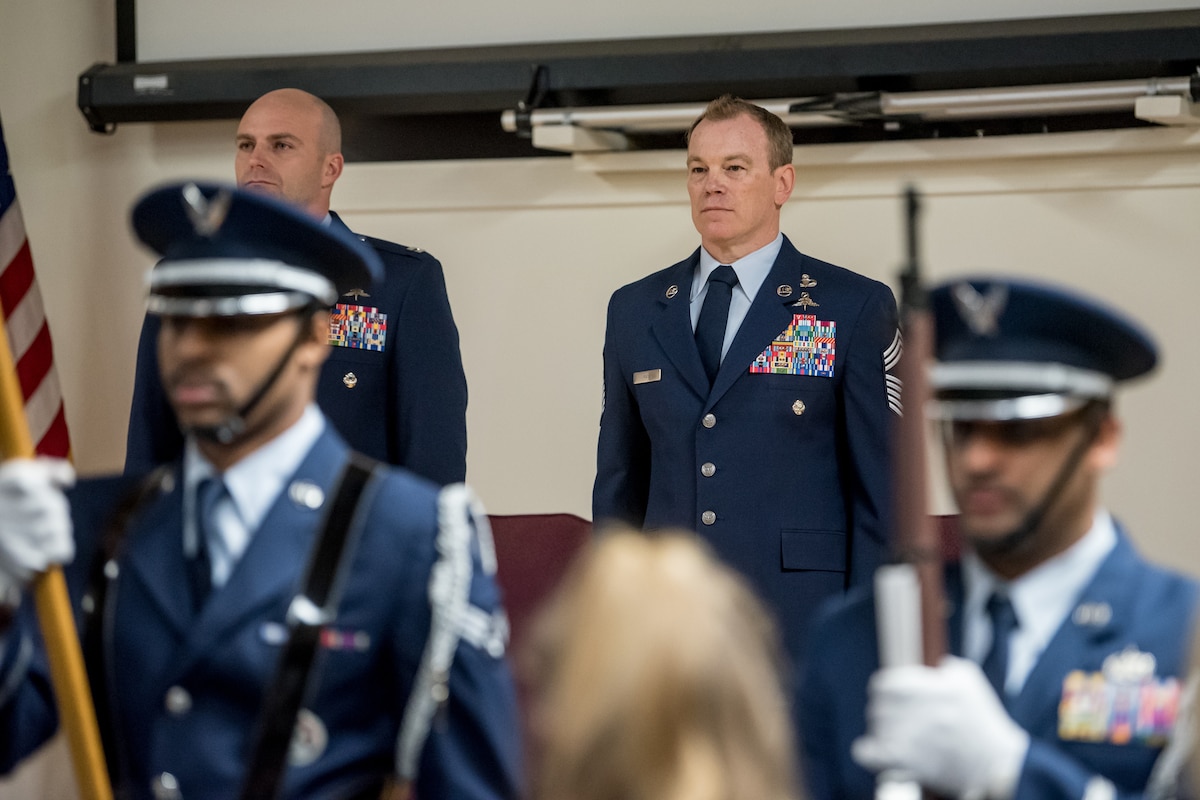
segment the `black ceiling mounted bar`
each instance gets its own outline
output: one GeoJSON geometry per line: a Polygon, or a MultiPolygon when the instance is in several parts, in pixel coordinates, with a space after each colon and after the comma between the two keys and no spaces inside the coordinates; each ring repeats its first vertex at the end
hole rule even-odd
{"type": "Polygon", "coordinates": [[[383,160],[544,154],[500,129],[500,112],[530,101],[531,75],[537,75],[538,108],[702,102],[727,91],[746,97],[813,97],[860,93],[926,91],[1179,76],[1195,73],[1200,61],[1200,10],[863,29],[637,39],[323,55],[94,65],[79,77],[78,105],[93,130],[106,131],[118,123],[173,120],[234,119],[261,93],[283,86],[298,86],[326,98],[358,136],[347,146],[349,160],[383,160]],[[433,136],[413,135],[426,121],[438,132],[433,136]]]}

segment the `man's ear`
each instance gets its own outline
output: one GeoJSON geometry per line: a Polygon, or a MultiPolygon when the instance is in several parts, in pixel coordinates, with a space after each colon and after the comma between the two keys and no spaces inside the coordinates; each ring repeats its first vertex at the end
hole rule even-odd
{"type": "Polygon", "coordinates": [[[785,164],[775,170],[773,176],[775,183],[775,190],[774,201],[777,208],[781,208],[784,203],[788,200],[793,190],[795,177],[795,169],[793,164],[785,164]]]}
{"type": "Polygon", "coordinates": [[[322,188],[330,189],[343,172],[344,164],[344,156],[340,153],[334,153],[326,156],[322,176],[322,188]]]}
{"type": "Polygon", "coordinates": [[[329,338],[331,313],[326,309],[320,309],[310,315],[305,323],[308,327],[308,335],[298,349],[302,352],[303,356],[311,366],[319,369],[329,355],[329,338]]]}

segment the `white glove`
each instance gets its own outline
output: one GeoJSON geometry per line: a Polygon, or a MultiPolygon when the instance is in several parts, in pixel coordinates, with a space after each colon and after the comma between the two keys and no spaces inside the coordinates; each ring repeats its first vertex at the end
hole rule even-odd
{"type": "Polygon", "coordinates": [[[1029,744],[1029,736],[1007,714],[977,663],[947,655],[937,667],[902,666],[879,669],[868,684],[867,733],[852,744],[852,757],[869,771],[897,770],[939,795],[976,800],[1008,800],[1014,793],[1029,744]]]}
{"type": "Polygon", "coordinates": [[[40,458],[35,460],[13,459],[0,464],[0,585],[6,581],[24,587],[36,573],[44,571],[49,565],[69,563],[74,556],[74,545],[69,505],[62,490],[74,484],[74,470],[68,461],[57,459],[40,458]]]}

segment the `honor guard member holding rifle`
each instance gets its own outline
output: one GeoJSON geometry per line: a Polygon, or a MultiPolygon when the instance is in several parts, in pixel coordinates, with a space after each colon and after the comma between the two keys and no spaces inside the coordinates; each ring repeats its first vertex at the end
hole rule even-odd
{"type": "MultiPolygon", "coordinates": [[[[149,310],[161,318],[158,349],[162,382],[187,440],[182,459],[153,473],[127,503],[120,479],[85,480],[69,493],[70,515],[59,488],[70,480],[66,464],[16,460],[0,467],[0,581],[19,585],[50,562],[70,562],[66,575],[82,619],[85,657],[118,796],[140,798],[274,797],[273,775],[283,798],[377,797],[387,780],[411,781],[419,798],[511,798],[517,796],[518,727],[512,683],[503,658],[507,625],[493,578],[495,562],[483,514],[462,484],[443,489],[404,470],[378,465],[352,453],[312,401],[325,357],[331,303],[350,288],[373,285],[380,267],[374,254],[354,239],[274,200],[224,187],[186,184],[155,190],[135,206],[132,223],[139,237],[163,258],[150,274],[149,310]]],[[[9,769],[52,735],[57,717],[30,602],[24,604],[0,639],[0,768],[9,769]]]]}
{"type": "Polygon", "coordinates": [[[947,475],[957,506],[964,555],[945,572],[949,654],[936,666],[891,666],[880,669],[875,606],[864,591],[833,602],[817,625],[800,691],[807,774],[814,799],[873,797],[878,773],[902,777],[946,798],[1084,798],[1098,800],[1144,792],[1157,758],[1172,733],[1197,603],[1196,582],[1147,563],[1100,501],[1099,481],[1116,460],[1121,428],[1112,408],[1115,384],[1150,372],[1157,360],[1153,343],[1133,322],[1089,300],[1048,286],[1000,279],[971,279],[944,284],[930,293],[936,336],[936,363],[931,372],[934,414],[942,426],[947,475]]]}

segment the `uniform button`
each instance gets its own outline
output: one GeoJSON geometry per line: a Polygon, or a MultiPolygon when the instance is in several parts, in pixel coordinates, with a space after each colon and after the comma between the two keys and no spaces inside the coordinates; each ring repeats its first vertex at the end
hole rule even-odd
{"type": "Polygon", "coordinates": [[[703,513],[701,518],[704,525],[713,525],[716,520],[716,515],[714,511],[708,510],[703,513]]]}
{"type": "Polygon", "coordinates": [[[706,428],[713,428],[716,423],[716,418],[714,414],[708,412],[702,419],[702,425],[706,428]]]}
{"type": "Polygon", "coordinates": [[[189,692],[181,686],[172,686],[167,691],[165,695],[165,707],[168,712],[175,716],[181,716],[188,713],[192,706],[192,698],[189,692]]]}
{"type": "Polygon", "coordinates": [[[792,404],[792,410],[794,414],[798,416],[802,415],[805,411],[806,407],[802,400],[798,399],[792,404]]]}
{"type": "Polygon", "coordinates": [[[714,464],[710,462],[705,462],[701,467],[701,472],[704,477],[711,477],[715,474],[716,468],[714,464]]]}
{"type": "Polygon", "coordinates": [[[176,778],[171,773],[163,772],[154,778],[151,782],[151,792],[155,800],[180,800],[181,796],[176,778]]]}

